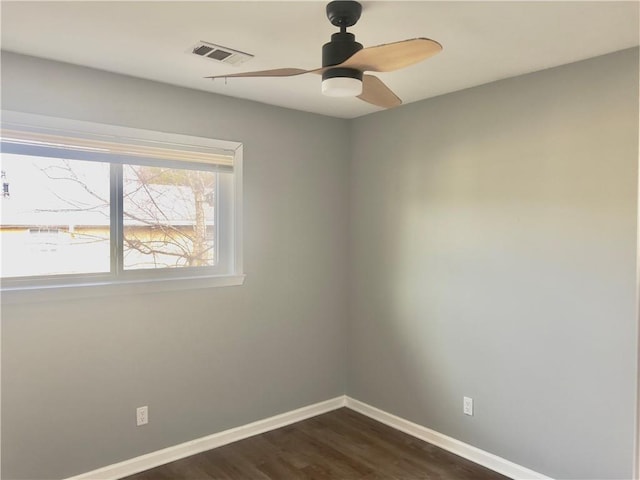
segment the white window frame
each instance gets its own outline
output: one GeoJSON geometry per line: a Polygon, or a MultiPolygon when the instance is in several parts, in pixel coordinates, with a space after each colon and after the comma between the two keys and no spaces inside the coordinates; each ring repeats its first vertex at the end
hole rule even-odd
{"type": "MultiPolygon", "coordinates": [[[[132,139],[148,143],[184,145],[195,151],[216,151],[233,157],[232,187],[227,196],[231,203],[227,228],[223,233],[231,236],[225,261],[229,268],[223,273],[217,272],[215,267],[185,267],[173,269],[151,269],[128,273],[121,276],[110,274],[76,274],[6,279],[0,280],[0,294],[4,303],[89,297],[128,293],[140,293],[240,285],[244,283],[242,244],[242,176],[243,146],[239,142],[220,140],[89,122],[2,110],[2,128],[40,130],[67,133],[69,137],[84,138],[100,137],[114,139],[132,139]]],[[[179,160],[171,168],[180,168],[179,160]]]]}

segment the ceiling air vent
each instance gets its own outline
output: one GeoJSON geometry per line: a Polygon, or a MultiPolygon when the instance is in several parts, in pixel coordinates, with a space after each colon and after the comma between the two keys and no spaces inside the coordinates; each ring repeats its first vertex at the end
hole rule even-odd
{"type": "Polygon", "coordinates": [[[253,58],[253,55],[226,47],[202,41],[199,42],[189,51],[195,55],[231,65],[239,65],[253,58]]]}

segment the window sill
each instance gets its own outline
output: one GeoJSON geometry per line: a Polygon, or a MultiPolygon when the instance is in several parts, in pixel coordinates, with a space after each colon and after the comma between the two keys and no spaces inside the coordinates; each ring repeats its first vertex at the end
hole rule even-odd
{"type": "Polygon", "coordinates": [[[244,284],[245,274],[237,275],[225,275],[152,279],[106,281],[39,286],[0,288],[0,295],[2,304],[15,304],[54,301],[59,301],[119,295],[139,294],[211,288],[217,287],[238,286],[244,284]]]}

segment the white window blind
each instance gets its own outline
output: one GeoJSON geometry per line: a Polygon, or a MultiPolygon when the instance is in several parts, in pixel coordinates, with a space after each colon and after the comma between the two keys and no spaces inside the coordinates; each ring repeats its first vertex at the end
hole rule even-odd
{"type": "Polygon", "coordinates": [[[201,145],[193,145],[136,138],[126,138],[82,132],[64,131],[47,131],[14,125],[7,127],[5,123],[0,131],[2,151],[8,153],[18,153],[49,157],[144,165],[161,165],[177,168],[188,168],[229,172],[233,170],[235,152],[201,145]]]}

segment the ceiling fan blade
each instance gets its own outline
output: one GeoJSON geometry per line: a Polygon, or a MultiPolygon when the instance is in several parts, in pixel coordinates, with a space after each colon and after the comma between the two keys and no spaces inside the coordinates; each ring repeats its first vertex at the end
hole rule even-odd
{"type": "Polygon", "coordinates": [[[374,76],[365,74],[363,77],[363,90],[362,94],[358,96],[361,100],[380,107],[387,108],[392,108],[401,105],[402,103],[401,99],[396,96],[381,80],[374,76]]]}
{"type": "Polygon", "coordinates": [[[246,77],[284,77],[295,76],[307,73],[314,73],[322,69],[307,70],[292,68],[280,68],[282,69],[277,69],[231,74],[211,76],[204,77],[210,79],[223,78],[246,77]]]}
{"type": "Polygon", "coordinates": [[[418,38],[365,48],[357,52],[338,66],[348,68],[353,68],[362,71],[385,72],[393,71],[399,69],[412,65],[428,58],[438,53],[442,50],[442,46],[437,42],[433,40],[425,38],[418,38]]]}

